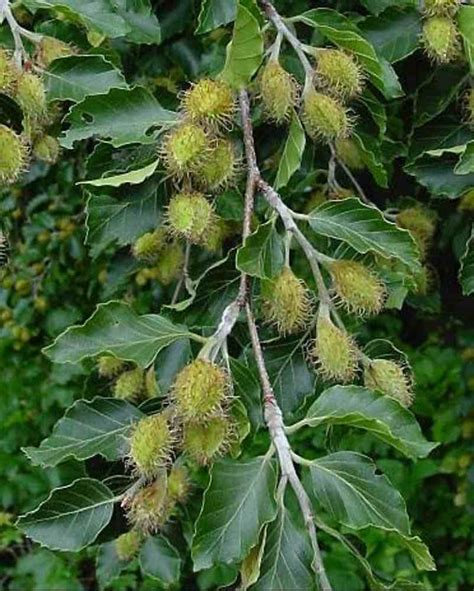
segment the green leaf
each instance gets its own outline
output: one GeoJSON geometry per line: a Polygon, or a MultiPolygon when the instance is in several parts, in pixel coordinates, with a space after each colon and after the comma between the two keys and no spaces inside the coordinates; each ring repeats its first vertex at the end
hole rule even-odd
{"type": "Polygon", "coordinates": [[[357,386],[333,386],[323,392],[308,410],[304,423],[313,427],[323,424],[335,424],[351,426],[369,431],[375,436],[407,456],[414,458],[427,456],[436,445],[426,440],[422,434],[419,426],[411,412],[392,399],[377,392],[373,392],[365,388],[357,386]]]}
{"type": "Polygon", "coordinates": [[[465,146],[465,147],[454,170],[455,173],[461,175],[470,174],[474,173],[474,141],[472,141],[465,146]]]}
{"type": "Polygon", "coordinates": [[[86,243],[91,245],[91,253],[94,258],[114,241],[120,246],[131,244],[140,236],[149,230],[157,227],[160,223],[162,212],[160,205],[160,200],[156,192],[142,191],[138,189],[133,192],[128,192],[128,197],[124,197],[119,200],[107,195],[90,195],[86,207],[86,243]]]}
{"type": "Polygon", "coordinates": [[[101,590],[110,584],[114,580],[119,577],[123,569],[127,566],[127,562],[120,560],[117,554],[115,540],[104,544],[101,544],[97,552],[96,561],[96,578],[101,590]]]}
{"type": "Polygon", "coordinates": [[[388,175],[382,160],[382,154],[379,141],[371,135],[356,129],[352,135],[352,137],[356,142],[360,149],[362,158],[378,185],[385,188],[388,187],[388,175]]]}
{"type": "Polygon", "coordinates": [[[97,187],[107,186],[118,187],[124,184],[140,184],[149,177],[153,175],[157,168],[159,163],[158,159],[150,164],[139,169],[112,176],[92,180],[88,180],[77,183],[78,184],[90,185],[97,187]]]}
{"type": "Polygon", "coordinates": [[[241,588],[239,591],[247,591],[253,584],[257,582],[260,576],[261,563],[265,544],[268,525],[265,525],[260,536],[258,544],[252,548],[250,552],[243,561],[240,568],[241,588]]]}
{"type": "Polygon", "coordinates": [[[77,551],[94,542],[98,535],[108,524],[112,516],[113,504],[116,500],[108,487],[96,480],[88,478],[81,478],[66,486],[54,489],[46,500],[35,510],[20,517],[18,524],[19,528],[29,537],[42,545],[54,550],[77,551]]]}
{"type": "Polygon", "coordinates": [[[275,229],[275,220],[271,220],[266,223],[259,226],[258,229],[247,238],[242,246],[237,251],[236,265],[239,270],[249,275],[263,279],[275,277],[282,268],[284,264],[284,251],[283,240],[275,229]]]}
{"type": "Polygon", "coordinates": [[[198,18],[198,25],[196,30],[196,34],[201,34],[209,32],[223,25],[225,25],[235,20],[237,13],[237,0],[201,0],[201,7],[198,18]]]}
{"type": "Polygon", "coordinates": [[[465,53],[470,65],[471,74],[474,74],[474,6],[467,6],[465,5],[460,7],[457,16],[458,27],[463,39],[465,53]]]}
{"type": "Polygon", "coordinates": [[[67,20],[85,26],[90,32],[99,32],[110,38],[120,37],[126,35],[130,30],[129,26],[122,17],[118,14],[112,1],[110,0],[34,0],[34,5],[38,7],[47,9],[54,8],[56,12],[67,20]]]}
{"type": "Polygon", "coordinates": [[[466,249],[461,260],[461,265],[459,275],[459,277],[464,295],[471,295],[474,291],[474,226],[470,237],[466,245],[466,249]]]}
{"type": "Polygon", "coordinates": [[[447,107],[458,95],[460,88],[464,83],[466,79],[466,74],[465,69],[458,66],[443,66],[435,68],[433,73],[419,88],[416,94],[415,103],[415,108],[414,125],[420,127],[444,111],[447,107]]]}
{"type": "Polygon", "coordinates": [[[47,356],[56,363],[78,363],[84,359],[106,353],[128,361],[134,362],[141,367],[145,367],[152,363],[162,349],[179,340],[187,338],[193,335],[183,326],[174,324],[167,319],[156,314],[139,315],[126,303],[115,301],[111,301],[97,306],[96,310],[84,324],[70,327],[55,339],[53,343],[44,349],[47,356]]]}
{"type": "Polygon", "coordinates": [[[177,584],[180,578],[182,561],[176,549],[171,545],[167,539],[160,535],[149,537],[142,547],[139,556],[140,567],[143,574],[151,577],[159,582],[163,587],[167,588],[177,584]]]}
{"type": "Polygon", "coordinates": [[[246,86],[260,65],[263,55],[263,38],[258,21],[254,16],[243,4],[239,3],[238,7],[236,20],[234,25],[233,36],[231,41],[227,48],[227,55],[225,65],[221,75],[222,78],[235,88],[240,88],[246,86]]]}
{"type": "Polygon", "coordinates": [[[459,197],[468,190],[474,186],[474,174],[470,174],[460,175],[455,173],[454,169],[457,163],[456,160],[448,158],[439,159],[421,159],[414,163],[405,167],[406,172],[411,175],[416,177],[417,181],[422,185],[435,197],[446,197],[450,199],[455,199],[459,197]]]}
{"type": "Polygon", "coordinates": [[[370,458],[358,453],[342,451],[331,454],[310,462],[308,477],[303,478],[305,485],[311,498],[323,507],[333,519],[346,526],[356,529],[362,529],[370,525],[387,530],[395,530],[407,535],[411,532],[405,503],[402,497],[385,476],[376,474],[377,467],[370,458]]]}
{"type": "Polygon", "coordinates": [[[274,185],[277,190],[287,185],[291,177],[301,167],[301,161],[305,147],[306,141],[305,133],[302,125],[296,113],[294,111],[292,118],[288,134],[279,163],[276,179],[274,185]]]}
{"type": "Polygon", "coordinates": [[[434,560],[428,548],[418,536],[408,536],[402,535],[396,532],[389,534],[396,537],[397,543],[408,550],[412,558],[415,565],[418,570],[435,571],[436,567],[434,560]]]}
{"type": "Polygon", "coordinates": [[[409,5],[413,6],[417,0],[361,0],[361,3],[373,14],[378,15],[382,13],[388,8],[394,6],[400,6],[409,5]]]}
{"type": "Polygon", "coordinates": [[[367,73],[369,79],[376,88],[383,93],[387,99],[396,98],[404,94],[398,84],[396,76],[388,63],[378,56],[372,44],[364,38],[359,28],[350,19],[332,9],[320,8],[307,11],[296,18],[301,21],[316,28],[324,36],[336,45],[354,54],[357,58],[367,73]]]}
{"type": "Polygon", "coordinates": [[[49,101],[64,101],[81,102],[86,96],[106,94],[113,88],[128,88],[127,84],[121,72],[101,55],[74,55],[54,60],[49,69],[45,70],[43,78],[49,101]]]}
{"type": "Polygon", "coordinates": [[[364,104],[373,120],[379,128],[379,134],[382,138],[385,135],[387,126],[387,116],[384,104],[370,91],[366,87],[359,99],[360,103],[364,104]]]}
{"type": "Polygon", "coordinates": [[[66,412],[64,417],[57,422],[51,435],[43,441],[38,448],[28,447],[22,449],[34,464],[45,466],[54,466],[67,459],[72,458],[83,460],[97,455],[101,455],[111,461],[120,459],[126,452],[127,436],[133,423],[143,417],[143,413],[134,406],[123,400],[95,397],[92,401],[80,400],[76,401],[66,412]]]}
{"type": "Polygon", "coordinates": [[[468,126],[457,120],[445,118],[439,118],[436,121],[417,129],[410,146],[407,162],[411,163],[425,154],[437,157],[446,152],[461,154],[472,137],[472,133],[468,126]]]}
{"type": "Polygon", "coordinates": [[[264,424],[263,417],[261,397],[261,388],[260,383],[256,375],[252,372],[248,366],[241,361],[236,359],[230,358],[230,365],[234,386],[239,399],[243,402],[247,410],[248,417],[254,429],[256,429],[264,424]]]}
{"type": "Polygon", "coordinates": [[[364,35],[374,47],[377,53],[391,63],[394,63],[404,59],[417,50],[420,44],[421,26],[420,12],[412,8],[408,8],[404,10],[395,7],[386,11],[380,16],[376,18],[372,17],[367,19],[360,24],[364,35]]]}
{"type": "Polygon", "coordinates": [[[419,268],[419,254],[416,245],[408,232],[400,229],[394,223],[388,222],[377,208],[365,205],[358,199],[350,198],[339,201],[332,201],[323,204],[311,212],[309,222],[313,230],[319,234],[344,241],[361,254],[372,252],[386,258],[396,258],[415,271],[419,268]]]}
{"type": "Polygon", "coordinates": [[[259,580],[251,587],[252,591],[285,590],[311,591],[316,589],[316,577],[311,565],[313,558],[313,553],[310,540],[307,532],[303,526],[297,522],[291,512],[285,506],[279,505],[277,517],[268,527],[259,580]]]}
{"type": "Polygon", "coordinates": [[[161,29],[157,18],[150,4],[150,0],[113,0],[115,8],[118,14],[122,17],[129,27],[129,31],[126,36],[127,40],[139,44],[160,44],[161,40],[161,29]]]}
{"type": "Polygon", "coordinates": [[[276,484],[276,472],[272,460],[267,457],[260,457],[245,461],[238,461],[225,459],[215,463],[211,470],[211,481],[204,495],[203,505],[197,523],[193,541],[192,554],[195,571],[202,570],[217,564],[229,564],[242,560],[257,543],[262,527],[274,519],[276,512],[276,504],[274,496],[276,484]]]}
{"type": "Polygon", "coordinates": [[[113,88],[106,95],[90,96],[72,107],[65,120],[69,127],[61,138],[61,144],[67,148],[72,148],[75,142],[92,137],[99,137],[117,147],[132,143],[151,143],[155,141],[153,134],[148,134],[153,128],[158,127],[171,123],[175,120],[175,114],[163,108],[149,91],[142,87],[135,87],[131,89],[113,88]]]}

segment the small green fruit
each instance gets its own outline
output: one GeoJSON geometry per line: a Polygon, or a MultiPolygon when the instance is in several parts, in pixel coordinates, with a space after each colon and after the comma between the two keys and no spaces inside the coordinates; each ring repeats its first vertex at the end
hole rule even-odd
{"type": "Polygon", "coordinates": [[[172,503],[168,502],[166,471],[162,470],[159,474],[157,478],[153,483],[142,488],[134,497],[128,510],[127,516],[130,522],[141,532],[145,534],[153,533],[163,526],[169,518],[172,507],[172,503]]]}
{"type": "Polygon", "coordinates": [[[415,206],[403,209],[396,215],[396,221],[397,225],[409,231],[419,248],[422,257],[425,257],[430,246],[436,230],[436,215],[431,209],[416,205],[415,206]]]}
{"type": "Polygon", "coordinates": [[[11,129],[4,125],[0,125],[0,184],[9,184],[17,180],[20,175],[25,169],[27,160],[28,150],[26,145],[22,138],[11,129]]]}
{"type": "Polygon", "coordinates": [[[189,476],[187,470],[181,465],[175,464],[168,475],[167,488],[168,496],[170,500],[181,503],[187,498],[190,487],[189,476]]]}
{"type": "Polygon", "coordinates": [[[308,134],[311,138],[328,142],[345,137],[349,134],[351,123],[347,111],[342,104],[335,99],[329,96],[311,89],[303,96],[303,102],[302,119],[308,134]]]}
{"type": "Polygon", "coordinates": [[[228,186],[235,180],[236,175],[239,165],[239,161],[232,141],[224,138],[216,140],[213,146],[202,163],[195,172],[194,176],[197,183],[201,186],[212,191],[228,186]]]}
{"type": "Polygon", "coordinates": [[[189,423],[185,425],[183,435],[183,450],[201,465],[207,465],[227,452],[231,443],[235,438],[235,428],[232,422],[225,416],[218,416],[210,418],[206,423],[189,423]]]}
{"type": "Polygon", "coordinates": [[[354,140],[350,138],[341,138],[336,140],[335,145],[337,157],[352,170],[361,170],[365,168],[365,164],[360,149],[354,140]]]}
{"type": "Polygon", "coordinates": [[[171,398],[175,405],[177,414],[183,422],[196,421],[201,422],[212,416],[219,415],[229,398],[229,378],[224,369],[214,363],[201,359],[196,359],[181,370],[176,378],[171,391],[171,398]]]}
{"type": "Polygon", "coordinates": [[[174,281],[180,276],[184,263],[185,255],[182,246],[176,241],[165,246],[160,253],[155,266],[153,269],[153,278],[154,278],[164,285],[168,285],[174,281]]]}
{"type": "Polygon", "coordinates": [[[385,359],[375,359],[366,364],[364,370],[364,383],[366,387],[372,390],[379,390],[384,394],[397,400],[403,405],[409,407],[413,401],[413,391],[412,382],[403,367],[399,364],[393,361],[385,359]]]}
{"type": "Polygon", "coordinates": [[[115,547],[118,558],[122,561],[129,561],[137,555],[141,545],[142,541],[141,537],[137,531],[130,531],[119,536],[115,541],[115,547]]]}
{"type": "Polygon", "coordinates": [[[160,472],[166,465],[170,459],[175,438],[167,418],[164,414],[155,414],[142,419],[135,425],[130,440],[130,461],[140,475],[146,478],[152,478],[157,477],[160,472]]]}
{"type": "Polygon", "coordinates": [[[18,71],[13,62],[10,53],[0,47],[0,92],[7,93],[11,91],[13,87],[18,75],[18,71]]]}
{"type": "Polygon", "coordinates": [[[179,177],[192,173],[198,170],[206,159],[212,148],[212,144],[206,131],[200,125],[190,122],[184,122],[171,130],[165,138],[160,151],[169,172],[179,177]]]}
{"type": "Polygon", "coordinates": [[[290,118],[292,110],[296,105],[298,100],[298,86],[296,81],[276,60],[270,60],[263,69],[260,79],[260,96],[266,118],[273,121],[278,124],[284,123],[290,118]]]}
{"type": "Polygon", "coordinates": [[[137,369],[130,370],[123,373],[119,376],[114,386],[114,397],[125,400],[135,400],[144,392],[145,384],[145,378],[144,371],[140,368],[135,368],[137,369]]]}
{"type": "Polygon", "coordinates": [[[182,107],[187,117],[193,122],[206,123],[215,126],[228,125],[232,118],[235,110],[235,101],[231,87],[223,81],[208,79],[202,79],[185,92],[182,101],[182,107]]]}
{"type": "Polygon", "coordinates": [[[433,16],[424,21],[422,33],[422,39],[426,53],[430,58],[439,63],[448,63],[455,60],[458,56],[460,52],[460,48],[459,33],[456,25],[450,17],[444,16],[433,16]]]}
{"type": "Polygon", "coordinates": [[[173,196],[168,206],[167,215],[167,222],[172,233],[185,239],[193,243],[198,244],[202,242],[208,232],[214,221],[213,207],[202,193],[194,192],[185,193],[183,192],[173,196]]]}
{"type": "Polygon", "coordinates": [[[48,135],[40,135],[35,141],[33,145],[33,156],[38,159],[47,163],[52,164],[56,163],[58,159],[60,150],[60,146],[58,141],[55,137],[48,135]]]}
{"type": "Polygon", "coordinates": [[[328,201],[328,196],[327,189],[323,187],[318,187],[311,193],[309,198],[304,205],[303,209],[304,213],[309,213],[319,206],[328,201]]]}
{"type": "Polygon", "coordinates": [[[29,72],[23,72],[19,77],[16,84],[15,97],[26,116],[32,120],[42,119],[46,114],[46,94],[43,82],[39,76],[29,72]]]}
{"type": "Polygon", "coordinates": [[[313,360],[317,365],[317,369],[325,379],[346,383],[352,381],[356,375],[357,367],[357,348],[353,340],[348,333],[334,325],[330,319],[329,312],[326,306],[321,306],[317,321],[316,336],[312,351],[310,353],[313,360]]]}
{"type": "Polygon", "coordinates": [[[424,0],[423,9],[426,15],[433,16],[443,16],[452,15],[456,13],[461,3],[461,0],[424,0]]]}
{"type": "Polygon", "coordinates": [[[101,377],[107,378],[111,378],[116,376],[123,370],[124,366],[124,362],[121,360],[115,357],[107,355],[103,355],[97,359],[97,366],[98,372],[101,377]]]}
{"type": "Polygon", "coordinates": [[[363,76],[359,66],[353,57],[349,54],[337,49],[322,49],[317,52],[317,58],[316,79],[320,87],[330,94],[345,99],[351,98],[361,93],[363,86],[363,76]]]}
{"type": "Polygon", "coordinates": [[[166,228],[159,228],[154,231],[146,233],[138,238],[132,248],[133,255],[138,260],[144,262],[151,263],[155,261],[160,253],[166,245],[166,228]]]}
{"type": "Polygon", "coordinates": [[[362,264],[356,261],[344,260],[339,260],[334,262],[329,266],[336,294],[349,312],[361,315],[366,315],[377,314],[382,310],[386,296],[386,290],[385,286],[375,274],[362,264]]]}
{"type": "Polygon", "coordinates": [[[301,279],[297,278],[289,267],[285,267],[279,275],[273,280],[263,285],[262,294],[263,299],[262,308],[263,314],[266,320],[274,324],[279,332],[284,335],[298,332],[306,326],[311,310],[311,295],[305,284],[301,279]]]}

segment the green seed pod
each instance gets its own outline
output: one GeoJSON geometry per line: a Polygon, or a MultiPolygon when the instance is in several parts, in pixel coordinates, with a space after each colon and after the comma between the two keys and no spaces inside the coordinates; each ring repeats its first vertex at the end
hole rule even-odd
{"type": "Polygon", "coordinates": [[[166,465],[170,459],[175,438],[166,416],[162,413],[149,416],[142,419],[135,425],[130,440],[130,462],[136,469],[138,473],[146,478],[155,478],[166,465]]]}
{"type": "Polygon", "coordinates": [[[200,125],[190,122],[184,122],[173,128],[166,136],[160,149],[160,153],[169,172],[179,177],[192,173],[199,169],[210,153],[212,146],[210,139],[206,131],[200,125]]]}
{"type": "Polygon", "coordinates": [[[413,401],[413,388],[412,381],[402,366],[396,362],[386,359],[375,359],[366,364],[364,370],[364,383],[366,387],[372,390],[379,390],[384,394],[397,400],[403,405],[409,407],[413,401]]]}
{"type": "Polygon", "coordinates": [[[214,223],[214,215],[212,206],[202,193],[194,192],[185,193],[183,192],[173,196],[169,203],[167,211],[167,222],[170,232],[175,235],[179,236],[193,243],[198,244],[202,242],[211,227],[214,223]]]}
{"type": "Polygon", "coordinates": [[[152,276],[162,284],[164,285],[168,285],[177,279],[180,275],[182,271],[184,263],[185,255],[181,244],[175,241],[165,246],[160,253],[155,266],[152,271],[152,276]]]}
{"type": "Polygon", "coordinates": [[[422,39],[425,51],[430,58],[439,63],[448,63],[455,60],[459,55],[461,49],[458,30],[456,25],[451,18],[444,16],[433,16],[424,21],[422,33],[422,39]]]}
{"type": "Polygon", "coordinates": [[[115,357],[107,355],[105,355],[98,358],[97,362],[97,366],[98,372],[101,377],[107,378],[111,378],[117,375],[123,370],[125,363],[121,360],[115,357]]]}
{"type": "Polygon", "coordinates": [[[235,112],[235,101],[231,87],[226,82],[210,79],[203,79],[192,85],[190,89],[185,92],[181,104],[182,108],[187,117],[193,122],[206,123],[214,126],[229,125],[235,112]]]}
{"type": "Polygon", "coordinates": [[[318,187],[311,193],[309,198],[304,205],[303,212],[308,214],[316,208],[324,203],[328,201],[328,196],[326,188],[322,187],[318,187]]]}
{"type": "Polygon", "coordinates": [[[275,60],[270,60],[263,69],[260,78],[260,96],[266,118],[278,124],[284,123],[289,120],[293,108],[297,105],[298,99],[298,85],[293,76],[283,69],[281,65],[275,60]]]}
{"type": "Polygon", "coordinates": [[[397,225],[409,231],[418,246],[421,256],[425,257],[430,246],[436,230],[436,215],[430,209],[417,205],[404,209],[397,214],[396,219],[397,225]]]}
{"type": "Polygon", "coordinates": [[[74,49],[68,44],[56,38],[44,36],[42,38],[37,46],[35,57],[36,61],[44,68],[47,68],[55,60],[62,57],[66,57],[74,54],[74,49]]]}
{"type": "Polygon", "coordinates": [[[145,378],[144,371],[140,368],[135,368],[137,369],[130,370],[123,373],[119,376],[114,386],[114,396],[117,398],[127,400],[136,400],[144,392],[145,378]]]}
{"type": "Polygon", "coordinates": [[[201,422],[212,416],[220,414],[229,397],[229,378],[224,369],[215,364],[203,359],[196,359],[181,370],[177,375],[171,391],[171,398],[176,407],[176,412],[183,422],[195,421],[201,422]]]}
{"type": "Polygon", "coordinates": [[[443,16],[454,15],[457,11],[461,3],[460,0],[424,0],[423,10],[426,15],[431,16],[443,16]]]}
{"type": "Polygon", "coordinates": [[[175,464],[168,475],[168,481],[167,492],[170,500],[181,503],[187,499],[190,487],[189,476],[187,471],[183,465],[175,464]]]}
{"type": "Polygon", "coordinates": [[[166,245],[166,230],[163,228],[159,228],[154,231],[146,233],[138,238],[132,248],[133,256],[140,261],[150,263],[155,261],[160,253],[166,245]]]}
{"type": "Polygon", "coordinates": [[[169,518],[173,504],[169,502],[167,492],[167,479],[166,472],[163,470],[154,482],[142,488],[133,498],[127,513],[127,517],[137,530],[146,534],[155,532],[163,526],[169,518]]]}
{"type": "Polygon", "coordinates": [[[341,138],[346,137],[349,133],[351,125],[350,119],[347,111],[342,104],[335,99],[312,89],[311,89],[303,96],[303,102],[302,119],[308,135],[313,139],[329,142],[341,138]]]}
{"type": "Polygon", "coordinates": [[[337,157],[352,170],[361,170],[365,168],[365,164],[360,149],[354,140],[350,138],[342,138],[336,140],[335,145],[337,157]]]}
{"type": "Polygon", "coordinates": [[[346,383],[352,381],[356,375],[357,367],[357,348],[353,340],[348,333],[334,325],[330,318],[327,306],[321,306],[318,316],[316,331],[316,339],[310,354],[317,367],[317,369],[325,379],[346,383]]]}
{"type": "Polygon", "coordinates": [[[294,333],[299,331],[305,327],[308,321],[311,310],[311,295],[305,284],[301,279],[297,278],[289,267],[285,267],[282,271],[275,279],[264,284],[262,291],[262,309],[265,320],[274,324],[279,332],[284,335],[294,333]]]}
{"type": "Polygon", "coordinates": [[[235,427],[230,419],[223,415],[210,418],[206,423],[189,423],[185,425],[183,435],[183,450],[191,457],[201,465],[207,465],[228,451],[231,443],[235,440],[235,427]]]}
{"type": "Polygon", "coordinates": [[[137,555],[141,545],[142,541],[140,534],[136,531],[130,531],[119,536],[115,541],[115,547],[118,558],[122,561],[129,561],[137,555]]]}
{"type": "Polygon", "coordinates": [[[348,99],[360,94],[363,87],[363,75],[359,66],[353,57],[349,54],[337,49],[322,49],[317,52],[317,58],[316,79],[320,87],[330,94],[334,95],[343,99],[348,99]]]}
{"type": "Polygon", "coordinates": [[[331,262],[330,269],[336,294],[340,300],[349,312],[361,315],[369,315],[379,313],[383,307],[386,295],[386,288],[382,281],[375,274],[362,264],[356,261],[342,260],[331,262]]]}
{"type": "Polygon", "coordinates": [[[0,92],[7,93],[11,91],[13,87],[18,75],[18,71],[16,67],[11,58],[10,53],[0,47],[0,92]]]}
{"type": "Polygon", "coordinates": [[[212,191],[231,185],[235,179],[239,166],[239,161],[232,141],[227,139],[217,139],[203,162],[196,170],[194,174],[195,180],[199,186],[212,191]]]}
{"type": "Polygon", "coordinates": [[[208,251],[212,253],[216,253],[220,251],[226,238],[227,238],[233,233],[227,221],[217,217],[203,238],[202,246],[208,251]]]}
{"type": "Polygon", "coordinates": [[[40,135],[34,142],[32,152],[34,157],[38,159],[47,163],[52,164],[56,163],[59,157],[60,150],[60,146],[58,141],[55,137],[48,135],[40,135]]]}
{"type": "Polygon", "coordinates": [[[25,115],[33,121],[43,118],[46,114],[46,94],[43,82],[40,77],[29,72],[23,72],[19,77],[16,84],[15,97],[25,115]]]}
{"type": "Polygon", "coordinates": [[[23,139],[11,129],[4,125],[0,125],[0,184],[9,184],[15,182],[25,169],[28,153],[27,147],[23,139]]]}

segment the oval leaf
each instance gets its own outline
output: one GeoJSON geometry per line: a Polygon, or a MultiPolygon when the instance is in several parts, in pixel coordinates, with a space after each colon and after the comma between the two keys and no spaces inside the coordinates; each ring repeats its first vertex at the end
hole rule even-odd
{"type": "Polygon", "coordinates": [[[139,184],[155,173],[160,160],[156,160],[150,164],[139,169],[108,177],[84,181],[77,183],[78,184],[90,185],[97,187],[107,186],[118,187],[124,184],[139,184]]]}
{"type": "Polygon", "coordinates": [[[148,538],[140,551],[139,560],[141,569],[144,575],[150,576],[158,581],[166,588],[176,584],[179,580],[181,572],[181,559],[177,550],[161,535],[148,538]]]}
{"type": "Polygon", "coordinates": [[[259,226],[258,229],[247,238],[243,246],[238,249],[236,263],[239,270],[249,275],[257,277],[261,279],[272,278],[282,269],[284,262],[284,248],[282,239],[275,229],[275,224],[273,220],[259,226]]]}
{"type": "Polygon", "coordinates": [[[306,143],[306,136],[302,125],[296,113],[294,111],[292,118],[288,134],[280,160],[277,174],[275,182],[275,187],[277,190],[287,185],[291,177],[300,167],[302,158],[306,143]]]}

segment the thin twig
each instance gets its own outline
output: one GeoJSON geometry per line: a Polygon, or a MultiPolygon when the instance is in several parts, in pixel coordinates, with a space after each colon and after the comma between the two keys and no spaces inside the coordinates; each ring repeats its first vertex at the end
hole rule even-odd
{"type": "Polygon", "coordinates": [[[334,145],[331,143],[329,144],[332,156],[332,157],[343,170],[350,180],[355,188],[359,195],[361,200],[366,204],[372,206],[373,204],[367,196],[359,183],[348,167],[337,155],[334,145]]]}

